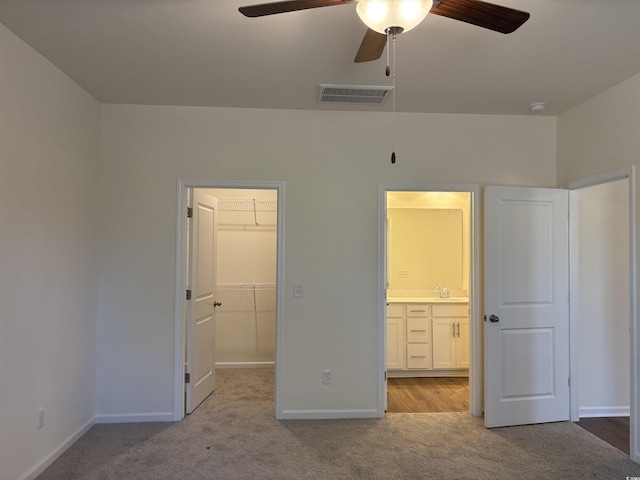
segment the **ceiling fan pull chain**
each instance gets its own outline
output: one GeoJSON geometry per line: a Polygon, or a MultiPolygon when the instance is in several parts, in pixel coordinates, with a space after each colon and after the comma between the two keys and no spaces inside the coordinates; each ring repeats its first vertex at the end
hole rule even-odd
{"type": "MultiPolygon", "coordinates": [[[[395,142],[396,132],[396,99],[395,95],[396,85],[396,37],[397,37],[396,33],[392,33],[393,47],[393,55],[392,53],[393,70],[392,83],[393,87],[392,94],[392,148],[391,163],[396,164],[395,142]]],[[[387,55],[389,55],[389,48],[387,48],[387,55]]]]}
{"type": "Polygon", "coordinates": [[[391,34],[388,30],[387,33],[387,40],[386,55],[387,59],[385,73],[388,78],[390,75],[390,67],[389,58],[390,52],[389,54],[390,47],[389,42],[390,44],[390,38],[391,34]]]}

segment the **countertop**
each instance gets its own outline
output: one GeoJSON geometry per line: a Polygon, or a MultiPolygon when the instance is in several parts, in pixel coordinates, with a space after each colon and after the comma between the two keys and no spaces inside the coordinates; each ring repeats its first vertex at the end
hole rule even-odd
{"type": "Polygon", "coordinates": [[[465,297],[452,297],[448,298],[428,297],[387,297],[387,303],[468,303],[469,299],[465,297]]]}

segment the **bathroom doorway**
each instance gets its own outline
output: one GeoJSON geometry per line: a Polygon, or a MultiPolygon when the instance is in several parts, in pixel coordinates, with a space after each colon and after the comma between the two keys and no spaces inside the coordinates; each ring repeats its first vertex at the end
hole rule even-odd
{"type": "Polygon", "coordinates": [[[383,271],[384,308],[385,366],[387,378],[383,401],[387,412],[422,412],[463,411],[478,412],[481,400],[476,375],[481,367],[479,360],[475,360],[480,352],[476,321],[477,301],[476,261],[475,202],[478,189],[472,186],[438,185],[381,185],[381,208],[384,226],[383,271]]]}

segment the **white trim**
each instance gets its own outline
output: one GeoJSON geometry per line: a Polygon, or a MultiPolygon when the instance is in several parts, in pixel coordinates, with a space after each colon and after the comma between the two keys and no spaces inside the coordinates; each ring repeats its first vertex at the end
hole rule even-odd
{"type": "Polygon", "coordinates": [[[480,296],[480,234],[480,186],[473,184],[406,183],[378,183],[378,354],[377,358],[378,372],[378,414],[381,418],[384,414],[387,391],[384,376],[386,368],[386,296],[385,273],[385,231],[384,224],[386,209],[386,192],[390,191],[449,192],[467,192],[471,194],[470,217],[470,273],[469,277],[470,335],[470,362],[469,375],[470,413],[475,416],[482,416],[483,361],[482,342],[482,328],[480,296]]]}
{"type": "Polygon", "coordinates": [[[621,406],[617,407],[581,407],[579,410],[579,418],[600,417],[625,417],[630,415],[630,408],[627,406],[621,406]]]}
{"type": "Polygon", "coordinates": [[[173,422],[173,412],[151,412],[147,413],[114,414],[96,415],[96,424],[130,423],[164,422],[173,422]]]}
{"type": "Polygon", "coordinates": [[[86,423],[67,438],[63,442],[41,461],[18,479],[21,480],[32,480],[37,478],[41,474],[63,454],[68,449],[93,427],[97,421],[95,416],[86,423]]]}
{"type": "Polygon", "coordinates": [[[195,179],[177,179],[176,245],[176,259],[174,341],[174,387],[172,421],[180,421],[185,415],[184,375],[185,353],[185,323],[184,319],[186,278],[186,234],[185,230],[187,201],[186,196],[187,188],[215,188],[269,190],[277,190],[277,263],[276,286],[276,352],[275,375],[275,418],[282,418],[283,413],[282,398],[282,381],[283,349],[281,348],[283,337],[284,299],[284,240],[285,224],[284,218],[285,196],[285,183],[281,181],[234,181],[195,179]]]}
{"type": "Polygon", "coordinates": [[[574,422],[578,421],[580,417],[579,396],[580,370],[579,365],[580,342],[578,325],[579,323],[579,312],[578,308],[579,302],[579,265],[578,254],[579,240],[578,203],[575,191],[569,191],[569,267],[570,271],[569,276],[570,287],[569,300],[569,347],[570,377],[571,381],[570,386],[570,420],[574,422]]]}
{"type": "MultiPolygon", "coordinates": [[[[624,179],[628,179],[629,215],[629,277],[630,347],[630,456],[634,462],[640,462],[640,430],[639,421],[640,417],[639,368],[638,362],[639,358],[638,349],[640,342],[640,331],[638,323],[637,288],[637,255],[636,210],[635,165],[569,181],[567,187],[570,191],[624,179]]],[[[574,409],[578,409],[578,386],[579,380],[576,374],[576,381],[572,381],[572,398],[576,397],[575,404],[572,399],[572,421],[575,416],[574,409]]],[[[571,365],[572,375],[579,370],[577,358],[573,355],[571,360],[575,362],[571,365]]],[[[572,332],[573,339],[572,348],[576,347],[574,332],[572,332]]],[[[574,299],[574,293],[572,293],[572,302],[571,307],[575,306],[574,299]]],[[[572,268],[576,263],[572,261],[572,268]]],[[[576,296],[580,292],[575,292],[576,296]]],[[[572,312],[576,309],[571,308],[572,312]]]]}
{"type": "Polygon", "coordinates": [[[574,190],[582,188],[596,186],[604,183],[608,183],[620,180],[629,179],[634,176],[635,166],[630,166],[617,169],[611,171],[598,174],[592,176],[584,177],[569,181],[566,186],[562,186],[559,188],[565,188],[569,190],[574,190]]]}
{"type": "Polygon", "coordinates": [[[319,409],[317,410],[284,410],[280,419],[285,420],[303,420],[326,419],[341,419],[364,418],[377,418],[381,417],[377,409],[364,409],[342,410],[319,409]]]}
{"type": "Polygon", "coordinates": [[[215,367],[217,369],[230,369],[253,368],[265,368],[274,367],[275,362],[216,362],[215,367]]]}

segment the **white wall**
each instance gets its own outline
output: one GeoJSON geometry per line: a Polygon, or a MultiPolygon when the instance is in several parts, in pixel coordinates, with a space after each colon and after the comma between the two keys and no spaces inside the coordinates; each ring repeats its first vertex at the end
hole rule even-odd
{"type": "Polygon", "coordinates": [[[102,107],[102,155],[100,175],[101,265],[98,341],[98,416],[106,418],[139,418],[143,413],[171,419],[173,378],[176,179],[277,180],[286,182],[285,208],[284,335],[282,373],[283,409],[293,413],[306,411],[347,412],[374,411],[377,407],[377,190],[379,182],[462,182],[541,186],[555,186],[555,118],[526,116],[438,115],[398,115],[397,164],[391,165],[390,115],[373,113],[295,111],[106,105],[102,107]],[[322,369],[333,369],[333,386],[322,386],[322,369]],[[293,283],[303,283],[304,298],[292,299],[293,283]]]}
{"type": "Polygon", "coordinates": [[[98,283],[97,165],[99,144],[99,105],[73,82],[0,24],[0,380],[0,480],[13,480],[35,474],[63,449],[66,442],[92,424],[95,411],[95,361],[98,283]],[[37,411],[45,408],[45,427],[37,430],[37,411]]]}
{"type": "Polygon", "coordinates": [[[558,181],[564,184],[571,180],[637,164],[640,160],[640,138],[638,134],[640,126],[640,73],[557,117],[557,169],[558,181]]]}
{"type": "Polygon", "coordinates": [[[578,193],[579,225],[578,270],[579,296],[578,307],[579,339],[579,399],[580,417],[628,415],[630,403],[629,342],[629,282],[628,183],[625,179],[582,189],[578,193]]]}

